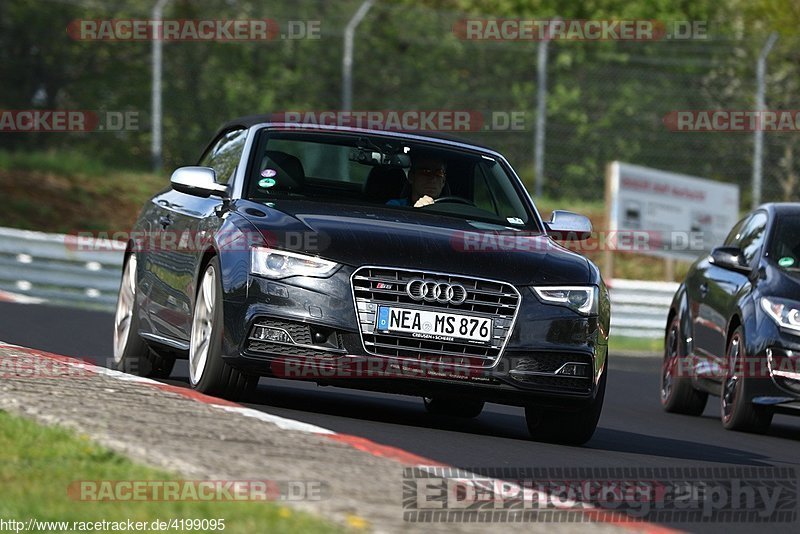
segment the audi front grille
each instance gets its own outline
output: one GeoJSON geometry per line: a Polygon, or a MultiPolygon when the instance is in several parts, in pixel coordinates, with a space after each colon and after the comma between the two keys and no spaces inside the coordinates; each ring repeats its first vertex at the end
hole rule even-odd
{"type": "Polygon", "coordinates": [[[364,350],[373,355],[470,367],[491,368],[498,362],[513,329],[521,296],[512,285],[507,283],[458,275],[382,267],[361,267],[352,274],[351,281],[364,350]],[[402,333],[393,332],[389,333],[376,330],[376,318],[379,306],[400,306],[405,309],[432,310],[492,319],[493,326],[489,341],[485,343],[475,343],[461,340],[443,341],[423,339],[402,333]]]}

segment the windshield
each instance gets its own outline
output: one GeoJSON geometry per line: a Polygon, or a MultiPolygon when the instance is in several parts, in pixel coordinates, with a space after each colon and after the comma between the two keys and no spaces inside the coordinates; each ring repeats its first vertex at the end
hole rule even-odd
{"type": "Polygon", "coordinates": [[[800,213],[796,214],[782,216],[777,219],[776,224],[769,247],[769,255],[782,269],[796,273],[800,270],[800,213]]]}
{"type": "Polygon", "coordinates": [[[385,137],[364,135],[297,132],[277,132],[264,130],[256,146],[256,154],[246,188],[246,197],[254,201],[267,202],[282,198],[294,198],[341,204],[369,204],[397,210],[416,210],[512,228],[531,230],[537,224],[514,186],[514,178],[508,174],[501,163],[485,155],[385,137]]]}

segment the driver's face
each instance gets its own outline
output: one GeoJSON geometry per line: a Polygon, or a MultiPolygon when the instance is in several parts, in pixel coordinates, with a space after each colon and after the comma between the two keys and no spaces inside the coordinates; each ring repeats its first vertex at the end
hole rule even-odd
{"type": "Polygon", "coordinates": [[[434,199],[438,198],[442,191],[446,180],[446,174],[444,161],[436,159],[424,159],[414,163],[411,174],[410,179],[412,187],[412,193],[415,199],[420,198],[426,195],[434,199]]]}

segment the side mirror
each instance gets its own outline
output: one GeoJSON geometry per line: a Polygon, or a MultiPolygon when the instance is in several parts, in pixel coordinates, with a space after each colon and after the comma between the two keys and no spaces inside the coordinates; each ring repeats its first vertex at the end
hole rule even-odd
{"type": "Polygon", "coordinates": [[[741,249],[734,247],[724,246],[713,249],[709,258],[709,262],[722,268],[742,273],[749,274],[752,270],[750,266],[746,264],[741,249]]]}
{"type": "Polygon", "coordinates": [[[216,183],[215,171],[208,167],[188,166],[176,169],[173,173],[170,180],[172,188],[180,192],[192,195],[206,198],[212,195],[224,198],[228,198],[228,188],[223,184],[216,183]]]}
{"type": "Polygon", "coordinates": [[[547,231],[550,236],[557,240],[566,241],[582,241],[591,237],[592,229],[592,224],[588,217],[568,211],[560,210],[554,210],[550,221],[546,223],[547,231]]]}

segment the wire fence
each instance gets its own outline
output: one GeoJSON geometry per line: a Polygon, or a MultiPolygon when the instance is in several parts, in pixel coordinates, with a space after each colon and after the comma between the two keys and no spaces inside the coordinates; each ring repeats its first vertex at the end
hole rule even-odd
{"type": "MultiPolygon", "coordinates": [[[[754,136],[749,132],[673,132],[665,122],[666,115],[679,110],[753,110],[756,90],[756,60],[768,34],[743,28],[738,33],[710,30],[706,39],[635,41],[552,41],[547,53],[547,119],[544,156],[544,192],[548,197],[602,199],[605,164],[617,160],[739,184],[742,189],[742,208],[749,208],[754,136]]],[[[254,2],[214,0],[207,2],[166,2],[165,19],[237,19],[272,18],[285,30],[290,21],[317,21],[319,32],[312,38],[232,42],[167,42],[163,48],[164,163],[167,168],[194,162],[219,124],[232,117],[260,113],[341,109],[343,30],[362,1],[301,0],[270,3],[268,7],[254,2]]],[[[521,127],[481,129],[460,134],[505,152],[533,191],[537,41],[467,40],[456,30],[460,20],[477,16],[386,1],[377,1],[355,31],[353,63],[353,110],[466,110],[491,116],[518,113],[525,118],[521,127]]],[[[14,149],[60,148],[87,152],[116,165],[145,168],[150,165],[150,125],[151,43],[147,41],[115,42],[70,39],[65,30],[76,19],[148,18],[153,1],[123,0],[108,4],[77,0],[29,4],[23,0],[7,0],[0,7],[0,108],[85,109],[137,112],[137,127],[114,132],[4,134],[4,146],[14,149]]],[[[763,201],[799,200],[800,161],[798,131],[765,133],[763,201]]],[[[782,35],[767,61],[766,104],[769,109],[800,110],[798,39],[782,35]]]]}

